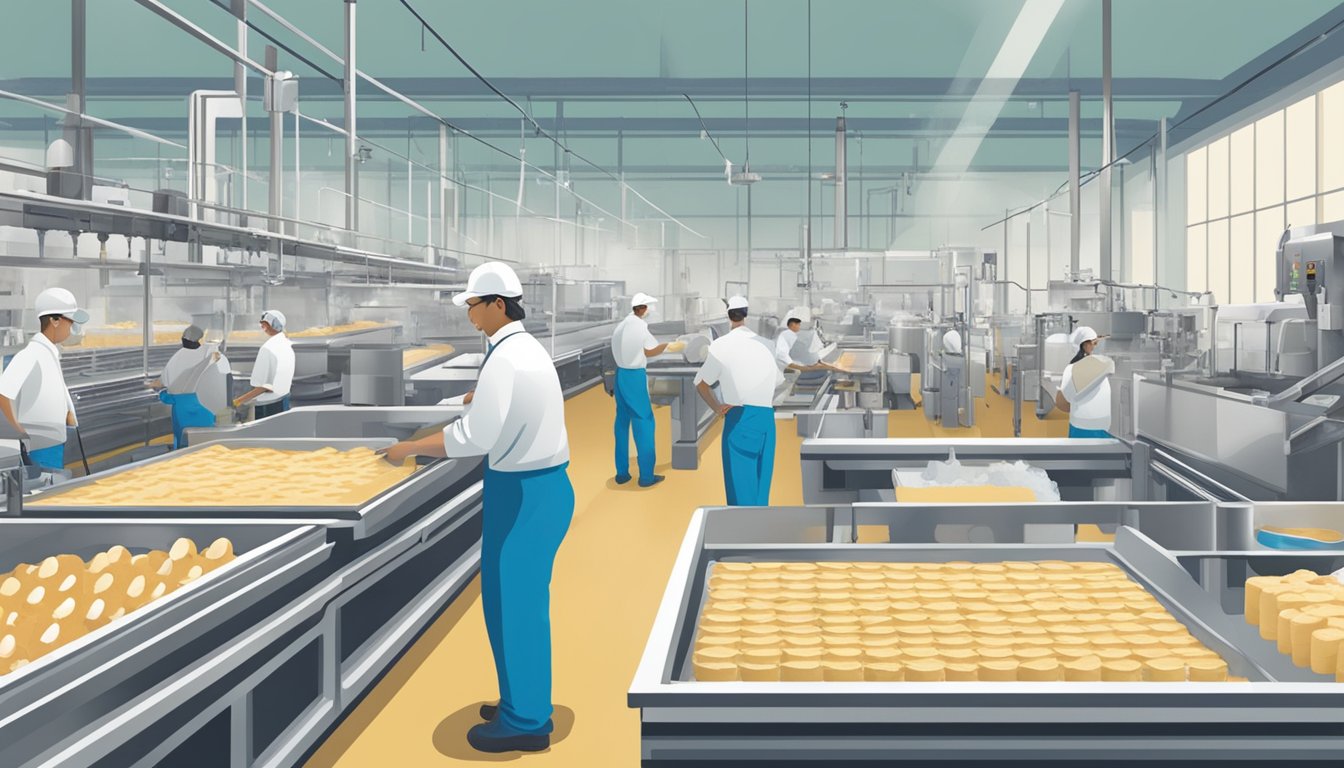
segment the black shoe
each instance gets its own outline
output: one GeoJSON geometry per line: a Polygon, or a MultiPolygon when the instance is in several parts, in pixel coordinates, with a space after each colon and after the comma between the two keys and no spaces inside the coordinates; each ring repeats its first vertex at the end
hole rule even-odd
{"type": "MultiPolygon", "coordinates": [[[[479,711],[479,715],[482,720],[488,722],[494,721],[498,714],[498,704],[481,704],[479,711]]],[[[553,730],[554,726],[552,718],[547,720],[546,727],[549,730],[553,730]]]]}
{"type": "Polygon", "coordinates": [[[617,475],[614,479],[617,484],[622,485],[627,483],[631,481],[632,477],[629,473],[624,475],[617,475]]]}
{"type": "Polygon", "coordinates": [[[478,751],[488,753],[499,753],[515,751],[526,752],[536,752],[548,749],[550,745],[550,738],[548,734],[533,734],[513,732],[496,722],[487,722],[472,727],[467,734],[467,740],[471,747],[478,751]]]}
{"type": "Polygon", "coordinates": [[[660,475],[653,475],[646,480],[645,478],[641,478],[639,482],[639,486],[644,488],[651,487],[665,480],[667,477],[660,475]]]}

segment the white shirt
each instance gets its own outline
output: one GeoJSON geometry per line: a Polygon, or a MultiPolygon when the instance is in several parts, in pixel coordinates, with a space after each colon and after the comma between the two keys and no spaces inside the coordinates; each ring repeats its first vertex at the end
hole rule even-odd
{"type": "Polygon", "coordinates": [[[493,470],[518,472],[551,468],[569,461],[569,449],[564,417],[564,397],[551,355],[533,336],[524,331],[522,322],[511,322],[489,338],[494,349],[481,369],[472,402],[464,416],[443,429],[447,457],[488,456],[488,464],[493,470]]]}
{"type": "Polygon", "coordinates": [[[660,344],[650,332],[646,321],[632,313],[622,320],[615,329],[612,340],[612,349],[615,362],[618,367],[629,369],[642,369],[647,367],[647,357],[644,352],[655,348],[660,344]]]}
{"type": "Polygon", "coordinates": [[[794,362],[791,353],[792,348],[797,341],[799,334],[786,327],[778,336],[775,343],[775,357],[781,369],[785,369],[794,362]]]}
{"type": "Polygon", "coordinates": [[[1062,375],[1060,389],[1066,401],[1070,402],[1069,423],[1078,429],[1098,430],[1109,430],[1111,423],[1111,393],[1108,376],[1103,376],[1088,389],[1079,393],[1073,381],[1073,366],[1072,362],[1064,370],[1062,375]]]}
{"type": "Polygon", "coordinates": [[[217,413],[225,411],[229,407],[228,395],[226,391],[229,362],[223,355],[212,364],[206,361],[217,352],[217,345],[201,345],[195,349],[181,348],[170,358],[160,377],[160,381],[171,394],[195,394],[206,409],[217,413]],[[200,370],[199,378],[195,377],[200,370]]]}
{"type": "Polygon", "coordinates": [[[74,405],[63,378],[59,348],[44,335],[39,333],[34,335],[24,349],[18,352],[0,373],[0,394],[11,401],[16,419],[30,436],[29,448],[36,450],[64,444],[66,440],[66,413],[74,413],[74,405]]]}
{"type": "Polygon", "coordinates": [[[719,384],[722,402],[729,405],[773,407],[775,389],[783,383],[784,377],[767,342],[743,325],[710,343],[707,359],[695,377],[695,383],[719,384]]]}
{"type": "Polygon", "coordinates": [[[255,398],[253,402],[258,405],[277,402],[290,394],[295,367],[295,357],[291,340],[282,332],[270,337],[259,349],[250,380],[251,387],[263,387],[269,391],[255,398]]]}

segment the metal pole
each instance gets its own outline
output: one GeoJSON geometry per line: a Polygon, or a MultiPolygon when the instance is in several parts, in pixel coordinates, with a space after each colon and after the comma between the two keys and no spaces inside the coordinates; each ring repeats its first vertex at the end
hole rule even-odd
{"type": "MultiPolygon", "coordinates": [[[[247,209],[248,203],[247,181],[248,177],[247,86],[247,69],[241,62],[234,61],[234,90],[238,94],[241,106],[240,139],[241,143],[240,164],[241,208],[247,209]]],[[[246,24],[246,12],[249,0],[231,0],[231,10],[237,20],[236,24],[237,50],[243,58],[247,57],[248,28],[246,24]]]]}
{"type": "MultiPolygon", "coordinates": [[[[268,189],[269,195],[268,212],[272,217],[269,228],[273,232],[282,232],[285,226],[280,219],[283,215],[283,152],[284,128],[283,123],[284,113],[275,109],[268,112],[269,120],[269,170],[268,189]]],[[[265,66],[273,72],[278,71],[278,52],[276,47],[267,45],[265,49],[265,66]]],[[[278,98],[279,81],[272,77],[271,81],[275,102],[278,98]]],[[[278,107],[278,103],[273,103],[270,107],[278,107]]]]}
{"type": "Polygon", "coordinates": [[[86,0],[72,0],[71,9],[71,91],[69,108],[77,114],[66,117],[66,138],[72,144],[76,172],[79,176],[79,199],[90,200],[93,174],[93,161],[92,132],[81,116],[87,112],[86,51],[86,0]]]}
{"type": "Polygon", "coordinates": [[[835,133],[835,176],[834,237],[835,247],[839,249],[847,249],[847,189],[846,124],[845,117],[837,117],[835,133]]]}
{"type": "Polygon", "coordinates": [[[447,214],[447,202],[446,198],[448,187],[447,179],[449,174],[449,146],[447,126],[440,124],[439,129],[439,188],[440,246],[448,247],[449,218],[447,214]]]}
{"type": "Polygon", "coordinates": [[[143,319],[142,324],[142,362],[143,374],[146,379],[150,377],[149,362],[149,349],[152,342],[152,316],[150,263],[151,265],[151,242],[149,238],[144,239],[145,246],[142,264],[143,277],[142,288],[143,293],[142,300],[143,319]]]}
{"type": "Polygon", "coordinates": [[[1069,91],[1069,145],[1068,152],[1070,193],[1070,277],[1076,276],[1080,269],[1080,227],[1081,223],[1080,164],[1080,102],[1081,96],[1079,91],[1069,91]]]}
{"type": "Polygon", "coordinates": [[[1160,157],[1156,167],[1161,179],[1156,188],[1157,194],[1155,205],[1154,232],[1154,283],[1161,284],[1165,282],[1162,275],[1158,274],[1158,266],[1162,263],[1159,254],[1166,250],[1166,228],[1168,220],[1168,213],[1166,209],[1168,204],[1168,119],[1162,116],[1159,127],[1159,143],[1160,157]]]}
{"type": "Polygon", "coordinates": [[[358,148],[356,126],[356,93],[357,87],[356,52],[356,0],[345,0],[345,63],[343,81],[344,109],[344,126],[346,131],[345,186],[346,196],[346,210],[345,223],[348,230],[356,230],[358,226],[358,148]]]}
{"type": "Polygon", "coordinates": [[[1099,269],[1101,280],[1114,279],[1112,259],[1111,165],[1115,158],[1112,94],[1112,0],[1102,0],[1102,93],[1103,107],[1102,154],[1100,179],[1100,232],[1099,269]]]}

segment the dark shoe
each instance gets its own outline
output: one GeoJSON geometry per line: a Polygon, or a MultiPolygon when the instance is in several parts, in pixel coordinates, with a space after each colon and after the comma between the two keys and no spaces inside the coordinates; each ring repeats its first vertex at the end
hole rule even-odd
{"type": "Polygon", "coordinates": [[[534,752],[546,750],[550,745],[550,738],[548,734],[536,734],[516,732],[496,721],[475,725],[467,732],[467,740],[471,747],[478,751],[488,753],[499,753],[515,751],[526,752],[534,752]]]}
{"type": "Polygon", "coordinates": [[[618,475],[614,478],[616,483],[622,485],[627,483],[631,481],[632,476],[627,474],[625,475],[618,475]]]}
{"type": "Polygon", "coordinates": [[[639,486],[644,488],[651,487],[665,480],[667,477],[660,475],[653,475],[646,480],[645,478],[641,478],[639,482],[639,486]]]}

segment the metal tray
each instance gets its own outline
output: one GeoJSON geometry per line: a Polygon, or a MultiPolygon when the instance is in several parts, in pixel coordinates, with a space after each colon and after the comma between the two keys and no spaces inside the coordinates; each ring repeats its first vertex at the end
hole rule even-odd
{"type": "Polygon", "coordinates": [[[33,562],[53,554],[75,554],[85,558],[119,543],[134,552],[167,548],[180,536],[192,537],[200,547],[223,535],[234,541],[236,560],[0,679],[0,747],[5,765],[19,765],[174,674],[244,627],[246,614],[271,597],[292,588],[331,557],[334,545],[327,542],[323,529],[313,525],[234,521],[32,520],[0,519],[0,569],[12,569],[18,562],[33,562]]]}
{"type": "Polygon", "coordinates": [[[896,757],[918,763],[939,760],[984,760],[986,754],[1045,760],[1088,761],[1109,750],[1122,750],[1126,759],[1170,759],[1198,754],[1201,758],[1286,759],[1337,757],[1344,744],[1338,724],[1344,717],[1344,686],[1294,666],[1265,643],[1249,643],[1239,617],[1228,616],[1172,555],[1132,528],[1121,527],[1113,544],[1034,545],[854,544],[834,535],[838,508],[733,508],[696,511],[627,698],[630,706],[642,708],[643,756],[646,762],[743,759],[815,761],[819,764],[896,757]],[[1204,644],[1224,655],[1233,674],[1251,678],[1247,683],[792,683],[690,682],[685,672],[711,563],[725,559],[896,561],[1047,559],[1104,561],[1116,564],[1153,595],[1204,644]]]}
{"type": "MultiPolygon", "coordinates": [[[[279,519],[320,522],[330,527],[352,528],[354,538],[364,538],[414,513],[473,479],[480,464],[480,459],[442,459],[421,467],[408,478],[360,504],[355,505],[295,506],[262,503],[244,504],[233,502],[219,506],[146,506],[24,505],[24,517],[95,517],[255,519],[279,519]]],[[[276,438],[272,439],[223,439],[200,444],[135,464],[98,473],[37,494],[33,498],[58,498],[61,491],[72,488],[155,462],[169,461],[188,452],[201,450],[210,445],[219,444],[235,447],[257,447],[296,450],[315,450],[323,447],[348,448],[361,447],[379,448],[396,442],[393,438],[276,438]]]]}

